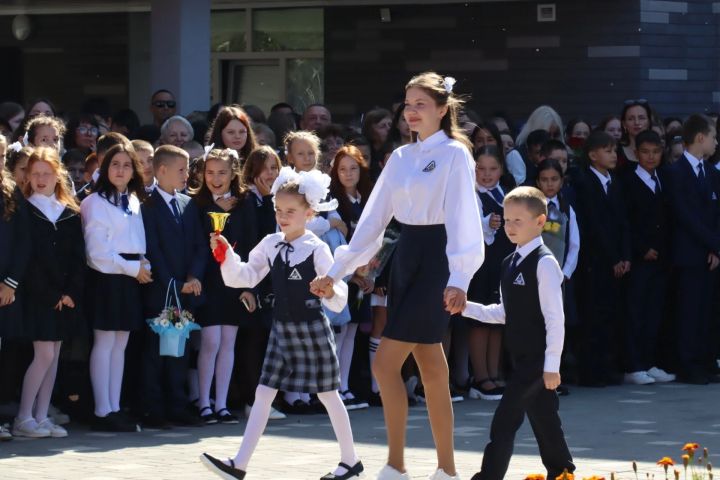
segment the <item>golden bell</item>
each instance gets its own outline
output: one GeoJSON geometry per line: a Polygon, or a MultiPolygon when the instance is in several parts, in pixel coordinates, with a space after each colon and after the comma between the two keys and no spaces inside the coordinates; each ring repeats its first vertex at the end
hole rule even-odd
{"type": "Polygon", "coordinates": [[[208,212],[209,217],[210,216],[214,232],[219,234],[224,230],[226,222],[230,215],[229,213],[213,212],[208,212]]]}

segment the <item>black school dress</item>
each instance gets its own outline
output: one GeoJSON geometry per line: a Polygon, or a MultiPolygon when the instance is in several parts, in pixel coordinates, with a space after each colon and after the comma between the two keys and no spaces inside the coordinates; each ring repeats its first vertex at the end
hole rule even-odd
{"type": "Polygon", "coordinates": [[[55,223],[50,220],[35,205],[29,204],[29,220],[32,251],[28,265],[25,304],[25,319],[28,338],[34,341],[63,341],[74,333],[84,329],[82,306],[86,266],[85,247],[80,214],[66,207],[55,223]],[[64,294],[70,296],[75,304],[75,308],[63,307],[61,311],[54,308],[64,294]]]}
{"type": "Polygon", "coordinates": [[[15,294],[15,301],[9,305],[0,308],[0,338],[15,338],[23,336],[23,296],[25,288],[25,273],[30,252],[30,244],[27,240],[28,227],[28,204],[17,187],[13,194],[16,206],[14,212],[8,218],[4,215],[5,207],[4,197],[0,194],[0,282],[16,289],[15,294]]]}
{"type": "MultiPolygon", "coordinates": [[[[198,309],[197,316],[198,323],[203,327],[222,325],[244,327],[253,325],[258,321],[255,315],[248,312],[240,300],[240,295],[249,289],[239,289],[228,287],[224,284],[219,265],[214,259],[210,251],[203,286],[206,300],[203,306],[198,309]]],[[[222,233],[234,247],[234,251],[246,262],[250,251],[258,241],[256,215],[253,196],[249,196],[239,199],[237,205],[232,210],[222,233]]],[[[214,230],[208,212],[224,212],[221,208],[213,204],[201,210],[203,229],[208,234],[214,230]]]]}

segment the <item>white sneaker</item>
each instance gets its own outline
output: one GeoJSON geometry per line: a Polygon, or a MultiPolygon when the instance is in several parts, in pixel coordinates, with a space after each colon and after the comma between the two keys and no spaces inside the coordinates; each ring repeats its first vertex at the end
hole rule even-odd
{"type": "Polygon", "coordinates": [[[651,384],[655,383],[655,379],[646,372],[644,371],[636,371],[638,372],[626,373],[624,376],[624,382],[627,384],[644,385],[651,384]]]}
{"type": "Polygon", "coordinates": [[[70,417],[51,404],[48,410],[48,417],[52,420],[55,425],[67,425],[70,421],[70,417]]]}
{"type": "Polygon", "coordinates": [[[459,474],[454,475],[456,476],[451,476],[446,473],[445,473],[443,469],[437,469],[435,473],[428,477],[428,480],[460,480],[459,474]]]}
{"type": "Polygon", "coordinates": [[[672,382],[676,380],[676,375],[667,373],[666,371],[657,367],[653,367],[647,371],[648,375],[653,378],[656,382],[663,383],[672,382]]]}
{"type": "Polygon", "coordinates": [[[408,473],[402,473],[392,467],[386,464],[380,471],[377,476],[375,480],[410,480],[410,477],[408,473]]]}
{"type": "Polygon", "coordinates": [[[16,419],[13,426],[12,434],[17,437],[42,438],[51,437],[51,432],[46,428],[40,427],[33,417],[28,419],[22,420],[16,419]]]}
{"type": "MultiPolygon", "coordinates": [[[[273,407],[271,407],[268,419],[271,420],[280,420],[288,418],[285,414],[277,410],[273,407]]],[[[244,411],[246,418],[249,418],[252,408],[250,405],[246,405],[244,411]]]]}
{"type": "Polygon", "coordinates": [[[63,438],[68,436],[66,429],[61,426],[54,424],[50,418],[47,418],[38,424],[41,428],[45,428],[50,432],[50,436],[54,438],[63,438]]]}
{"type": "Polygon", "coordinates": [[[13,439],[12,435],[8,429],[4,425],[0,425],[0,441],[8,441],[13,439]]]}

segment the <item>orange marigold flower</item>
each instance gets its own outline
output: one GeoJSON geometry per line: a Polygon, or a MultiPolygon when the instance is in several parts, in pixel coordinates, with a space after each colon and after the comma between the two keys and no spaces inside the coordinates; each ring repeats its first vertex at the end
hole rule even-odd
{"type": "Polygon", "coordinates": [[[596,476],[594,475],[590,477],[583,477],[583,480],[605,480],[605,477],[600,476],[596,476]]]}
{"type": "Polygon", "coordinates": [[[542,474],[530,474],[524,479],[527,480],[545,480],[545,476],[542,474]]]}
{"type": "Polygon", "coordinates": [[[700,447],[699,444],[695,443],[686,443],[682,450],[688,452],[688,453],[692,453],[700,447]]]}
{"type": "Polygon", "coordinates": [[[657,463],[657,465],[664,466],[674,466],[674,461],[669,457],[662,457],[657,463]]]}
{"type": "Polygon", "coordinates": [[[683,456],[682,454],[682,459],[684,467],[686,467],[686,469],[688,465],[690,460],[690,456],[686,454],[684,454],[683,456]]]}
{"type": "Polygon", "coordinates": [[[554,479],[557,480],[574,480],[574,474],[573,474],[566,471],[554,479]]]}

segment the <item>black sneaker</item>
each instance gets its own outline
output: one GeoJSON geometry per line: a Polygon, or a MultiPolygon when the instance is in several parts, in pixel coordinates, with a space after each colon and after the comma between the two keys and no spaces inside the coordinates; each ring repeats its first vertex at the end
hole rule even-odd
{"type": "Polygon", "coordinates": [[[215,413],[216,422],[222,424],[238,424],[239,420],[237,416],[233,415],[227,408],[224,408],[215,413]]]}
{"type": "Polygon", "coordinates": [[[351,391],[347,390],[347,391],[341,393],[343,400],[344,405],[346,406],[346,410],[350,411],[368,408],[369,406],[368,402],[363,401],[355,397],[351,391]]]}
{"type": "Polygon", "coordinates": [[[469,397],[473,399],[480,399],[494,401],[501,400],[504,392],[504,388],[495,386],[491,379],[484,379],[473,383],[469,391],[469,397]],[[493,383],[493,388],[486,388],[482,386],[487,383],[493,383]]]}
{"type": "Polygon", "coordinates": [[[454,403],[460,402],[464,401],[464,394],[457,389],[455,387],[452,383],[449,387],[450,392],[451,400],[454,403]]]}
{"type": "Polygon", "coordinates": [[[209,470],[225,480],[242,480],[246,477],[246,472],[235,468],[234,460],[229,458],[230,465],[228,466],[218,459],[207,454],[203,453],[200,458],[202,462],[209,470]]]}
{"type": "Polygon", "coordinates": [[[379,392],[370,392],[368,399],[368,402],[370,406],[377,407],[382,407],[382,400],[380,395],[379,392]]]}
{"type": "Polygon", "coordinates": [[[218,424],[218,419],[209,406],[201,408],[199,412],[199,417],[201,421],[207,425],[218,424]]]}

